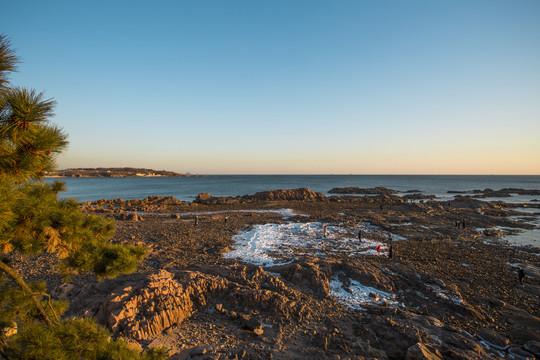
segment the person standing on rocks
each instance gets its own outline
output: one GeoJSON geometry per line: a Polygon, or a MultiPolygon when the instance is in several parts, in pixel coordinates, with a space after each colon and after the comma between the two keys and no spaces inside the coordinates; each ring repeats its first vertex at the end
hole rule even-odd
{"type": "Polygon", "coordinates": [[[390,258],[391,259],[393,255],[393,249],[392,244],[390,244],[388,252],[388,258],[390,258]]]}
{"type": "Polygon", "coordinates": [[[520,283],[523,287],[524,284],[523,283],[525,277],[525,273],[523,269],[522,268],[518,268],[518,279],[520,283]]]}
{"type": "Polygon", "coordinates": [[[327,236],[327,225],[324,225],[323,228],[323,235],[325,239],[327,236]]]}

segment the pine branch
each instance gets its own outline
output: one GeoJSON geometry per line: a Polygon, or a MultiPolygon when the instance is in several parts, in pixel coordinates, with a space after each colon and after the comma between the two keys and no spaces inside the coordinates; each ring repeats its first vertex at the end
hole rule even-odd
{"type": "Polygon", "coordinates": [[[51,296],[49,294],[45,293],[41,293],[40,295],[47,297],[48,300],[47,301],[49,307],[51,311],[54,315],[57,323],[61,322],[60,321],[58,316],[51,303],[51,296]]]}
{"type": "Polygon", "coordinates": [[[31,299],[35,306],[38,311],[47,325],[52,326],[53,324],[49,317],[45,311],[37,298],[28,285],[24,280],[14,269],[10,267],[6,264],[0,260],[0,270],[7,274],[22,290],[26,292],[31,299]]]}

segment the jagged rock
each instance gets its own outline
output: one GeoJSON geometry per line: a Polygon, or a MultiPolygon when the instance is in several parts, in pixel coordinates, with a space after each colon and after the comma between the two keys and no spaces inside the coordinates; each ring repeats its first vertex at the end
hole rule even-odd
{"type": "Polygon", "coordinates": [[[166,328],[176,323],[180,323],[194,312],[195,302],[205,302],[202,294],[212,291],[227,289],[227,280],[209,277],[203,274],[190,272],[186,274],[187,281],[183,283],[176,281],[171,273],[162,270],[157,274],[150,275],[145,283],[136,288],[128,287],[119,293],[114,294],[111,298],[100,307],[97,316],[98,321],[104,323],[115,333],[122,333],[124,336],[138,340],[146,340],[160,333],[166,328]]]}
{"type": "Polygon", "coordinates": [[[424,344],[420,343],[416,343],[416,344],[408,348],[407,351],[406,355],[405,360],[443,360],[438,356],[432,352],[428,350],[424,344]]]}
{"type": "Polygon", "coordinates": [[[296,264],[290,264],[272,267],[272,271],[280,273],[284,278],[294,284],[304,286],[312,290],[317,295],[324,297],[328,295],[329,289],[329,276],[332,272],[332,268],[327,266],[322,267],[318,264],[306,262],[308,263],[296,264]]]}
{"type": "MultiPolygon", "coordinates": [[[[285,322],[293,316],[299,320],[309,314],[302,302],[295,301],[302,295],[289,287],[276,277],[268,274],[259,267],[240,265],[216,268],[216,274],[211,274],[213,268],[205,269],[207,273],[199,271],[179,271],[174,274],[162,269],[156,275],[135,274],[124,278],[96,284],[80,292],[72,302],[88,316],[95,314],[97,320],[112,330],[114,334],[135,340],[150,340],[166,329],[182,322],[200,308],[210,303],[217,303],[216,309],[229,314],[233,320],[235,312],[225,310],[223,303],[230,309],[237,308],[257,308],[264,312],[285,322]],[[95,300],[88,300],[93,296],[95,300]]],[[[245,323],[250,330],[261,329],[262,325],[259,320],[250,317],[245,323]]]]}

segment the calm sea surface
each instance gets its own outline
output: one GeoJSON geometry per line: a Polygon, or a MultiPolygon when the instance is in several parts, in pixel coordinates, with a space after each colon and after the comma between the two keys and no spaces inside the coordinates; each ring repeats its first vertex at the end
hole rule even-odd
{"type": "MultiPolygon", "coordinates": [[[[372,187],[381,186],[404,192],[410,190],[419,190],[426,194],[436,195],[439,200],[450,199],[454,196],[447,191],[464,191],[490,188],[496,190],[504,188],[540,189],[540,176],[438,176],[396,175],[215,175],[204,177],[180,178],[73,178],[60,179],[66,182],[67,190],[62,196],[75,198],[81,201],[122,198],[127,199],[142,199],[150,195],[163,196],[172,196],[184,201],[193,201],[200,192],[209,193],[213,196],[239,196],[267,190],[305,187],[329,196],[328,191],[335,187],[372,187]]],[[[532,245],[540,248],[540,218],[537,214],[533,223],[537,225],[537,229],[526,231],[518,235],[505,237],[511,243],[532,245]]],[[[508,202],[539,203],[534,200],[540,201],[540,196],[514,196],[509,198],[483,199],[487,200],[502,200],[508,202]]],[[[540,212],[540,209],[524,209],[531,214],[540,212]]]]}
{"type": "MultiPolygon", "coordinates": [[[[252,194],[261,191],[279,189],[289,189],[303,187],[329,195],[328,191],[335,187],[371,187],[382,186],[400,191],[419,190],[426,194],[431,194],[445,198],[451,198],[447,191],[463,191],[490,188],[495,190],[505,188],[540,189],[540,176],[434,176],[400,175],[216,175],[207,177],[173,178],[72,178],[60,179],[66,182],[68,190],[62,196],[67,197],[73,197],[81,201],[86,201],[121,198],[126,199],[141,199],[151,195],[162,196],[172,196],[185,201],[191,201],[201,192],[209,193],[213,196],[234,196],[252,194]]],[[[527,197],[513,197],[513,201],[532,200],[527,197]]]]}

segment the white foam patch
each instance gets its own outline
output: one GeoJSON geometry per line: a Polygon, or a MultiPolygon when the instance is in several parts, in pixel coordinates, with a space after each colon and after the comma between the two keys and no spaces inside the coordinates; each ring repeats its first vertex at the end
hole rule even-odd
{"type": "MultiPolygon", "coordinates": [[[[387,256],[387,246],[381,242],[367,238],[362,238],[362,242],[357,238],[358,228],[350,229],[344,227],[325,225],[319,222],[310,222],[308,223],[295,223],[255,225],[250,231],[241,231],[231,239],[235,242],[232,250],[224,254],[224,258],[233,258],[242,260],[256,265],[267,266],[281,265],[292,262],[297,256],[304,255],[324,256],[328,254],[350,255],[352,256],[360,254],[387,256]],[[376,251],[377,246],[381,246],[380,251],[376,251]],[[324,230],[326,226],[326,237],[324,230]]],[[[368,229],[362,228],[364,237],[370,234],[368,229]]]]}
{"type": "Polygon", "coordinates": [[[329,286],[330,284],[329,294],[337,298],[337,300],[345,304],[350,310],[363,310],[363,306],[368,305],[381,304],[385,303],[390,306],[395,306],[399,304],[395,301],[395,295],[367,286],[363,285],[359,282],[352,279],[349,279],[347,286],[340,280],[338,274],[335,274],[333,278],[330,281],[329,286]]]}

